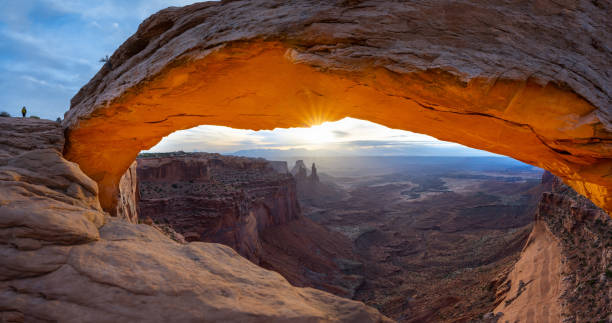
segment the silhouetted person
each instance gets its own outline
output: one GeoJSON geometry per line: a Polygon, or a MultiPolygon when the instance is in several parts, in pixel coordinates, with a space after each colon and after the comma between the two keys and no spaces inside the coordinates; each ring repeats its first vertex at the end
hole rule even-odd
{"type": "Polygon", "coordinates": [[[23,106],[21,110],[22,116],[24,119],[27,113],[27,110],[25,106],[23,106]]]}

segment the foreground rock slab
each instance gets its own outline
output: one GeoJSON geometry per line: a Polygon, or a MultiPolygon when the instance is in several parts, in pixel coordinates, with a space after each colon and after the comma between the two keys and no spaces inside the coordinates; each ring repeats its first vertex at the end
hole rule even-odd
{"type": "Polygon", "coordinates": [[[309,322],[326,321],[349,322],[380,322],[389,321],[375,310],[361,303],[309,288],[295,288],[277,273],[260,268],[243,258],[230,248],[222,245],[196,242],[185,245],[174,242],[151,226],[126,223],[121,220],[115,220],[105,225],[100,231],[101,241],[72,247],[64,264],[52,272],[43,276],[0,282],[0,309],[22,314],[26,321],[55,320],[62,322],[191,322],[309,322]]]}

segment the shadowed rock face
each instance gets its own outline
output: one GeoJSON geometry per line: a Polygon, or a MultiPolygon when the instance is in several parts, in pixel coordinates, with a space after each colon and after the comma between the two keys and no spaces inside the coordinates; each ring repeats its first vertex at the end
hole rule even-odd
{"type": "Polygon", "coordinates": [[[141,198],[139,202],[139,215],[141,219],[150,218],[165,227],[170,227],[185,236],[187,240],[219,243],[229,246],[240,254],[254,263],[280,273],[294,286],[318,288],[341,296],[352,297],[357,287],[362,283],[363,277],[345,271],[338,263],[345,262],[355,263],[350,241],[339,233],[331,231],[302,216],[297,199],[296,182],[288,172],[286,162],[272,162],[260,159],[201,153],[168,153],[138,158],[138,184],[141,198]]]}
{"type": "Polygon", "coordinates": [[[550,191],[543,193],[536,212],[536,222],[519,260],[512,271],[498,289],[499,304],[493,313],[503,313],[501,320],[528,322],[554,321],[573,322],[606,321],[612,319],[612,302],[609,294],[612,289],[612,280],[610,280],[612,253],[612,221],[608,214],[564,184],[560,179],[545,173],[543,180],[552,186],[550,191]]]}
{"type": "Polygon", "coordinates": [[[195,153],[182,155],[138,158],[139,191],[142,198],[139,203],[139,215],[142,219],[149,217],[159,223],[168,224],[191,241],[199,241],[221,243],[231,247],[245,257],[258,264],[263,252],[260,235],[269,227],[285,224],[300,217],[301,213],[297,198],[295,182],[289,173],[279,173],[266,160],[202,153],[195,153]]]}
{"type": "Polygon", "coordinates": [[[209,2],[163,10],[144,21],[136,32],[116,52],[92,80],[74,98],[63,124],[68,130],[67,158],[78,163],[84,172],[99,183],[101,205],[108,210],[115,208],[119,180],[141,149],[147,149],[171,132],[205,124],[251,129],[303,126],[349,117],[369,120],[394,128],[429,134],[437,138],[506,155],[549,170],[600,206],[612,211],[611,144],[612,135],[610,53],[612,46],[609,3],[599,1],[549,2],[449,1],[268,1],[209,2]]]}
{"type": "Polygon", "coordinates": [[[135,160],[120,179],[118,189],[118,193],[116,209],[111,214],[118,217],[123,218],[132,223],[138,223],[138,202],[140,198],[137,185],[137,170],[136,172],[137,164],[135,160]]]}

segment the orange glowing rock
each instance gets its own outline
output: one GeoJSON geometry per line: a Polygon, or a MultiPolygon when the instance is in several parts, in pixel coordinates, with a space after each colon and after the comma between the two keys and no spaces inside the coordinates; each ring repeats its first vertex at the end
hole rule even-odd
{"type": "Polygon", "coordinates": [[[101,205],[107,210],[115,209],[119,180],[140,151],[152,147],[163,137],[175,131],[205,124],[258,130],[282,127],[301,127],[348,117],[368,120],[393,128],[428,134],[437,138],[504,155],[547,169],[609,212],[612,208],[612,130],[610,114],[610,56],[602,48],[612,48],[610,37],[604,31],[591,31],[586,20],[612,28],[604,10],[595,8],[579,14],[576,8],[559,8],[554,5],[484,1],[477,4],[457,4],[452,1],[431,3],[424,2],[390,3],[384,1],[323,3],[234,2],[196,4],[182,8],[169,8],[147,19],[133,36],[120,47],[96,76],[74,97],[64,122],[68,134],[65,155],[99,184],[101,205]]]}

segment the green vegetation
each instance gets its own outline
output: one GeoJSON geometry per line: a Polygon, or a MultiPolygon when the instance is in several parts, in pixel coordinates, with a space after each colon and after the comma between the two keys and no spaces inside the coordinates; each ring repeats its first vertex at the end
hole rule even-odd
{"type": "Polygon", "coordinates": [[[36,119],[40,119],[40,117],[33,115],[32,115],[28,118],[36,119]]]}
{"type": "Polygon", "coordinates": [[[606,270],[605,274],[607,278],[612,278],[612,270],[608,269],[609,270],[606,270]]]}
{"type": "Polygon", "coordinates": [[[3,111],[1,112],[0,113],[0,117],[11,117],[11,116],[8,112],[4,111],[3,111]]]}

